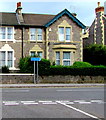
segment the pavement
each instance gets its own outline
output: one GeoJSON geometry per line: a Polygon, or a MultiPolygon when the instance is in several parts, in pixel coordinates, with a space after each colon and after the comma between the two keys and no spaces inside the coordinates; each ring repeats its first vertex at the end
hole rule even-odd
{"type": "Polygon", "coordinates": [[[99,84],[95,83],[97,84],[0,84],[0,88],[16,88],[29,87],[102,87],[106,85],[104,84],[99,84]]]}

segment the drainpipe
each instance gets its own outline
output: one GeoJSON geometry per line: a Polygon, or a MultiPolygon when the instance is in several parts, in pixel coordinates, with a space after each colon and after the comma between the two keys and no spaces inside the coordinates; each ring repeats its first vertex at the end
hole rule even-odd
{"type": "Polygon", "coordinates": [[[24,34],[24,29],[23,25],[21,29],[22,31],[21,37],[22,39],[22,44],[21,49],[22,47],[22,54],[21,52],[22,56],[21,55],[22,59],[24,56],[24,52],[23,48],[24,50],[23,46],[24,34]]]}

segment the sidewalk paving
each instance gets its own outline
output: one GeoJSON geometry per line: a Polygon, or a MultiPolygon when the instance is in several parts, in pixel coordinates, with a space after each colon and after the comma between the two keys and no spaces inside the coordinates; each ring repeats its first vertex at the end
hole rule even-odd
{"type": "Polygon", "coordinates": [[[0,84],[0,87],[3,88],[8,87],[12,88],[13,86],[13,88],[22,87],[102,87],[106,84],[0,84]]]}

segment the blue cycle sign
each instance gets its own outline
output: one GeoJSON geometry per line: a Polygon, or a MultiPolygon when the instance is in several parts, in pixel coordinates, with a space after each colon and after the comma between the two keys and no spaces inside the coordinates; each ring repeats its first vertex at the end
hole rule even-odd
{"type": "Polygon", "coordinates": [[[41,58],[33,57],[32,56],[31,61],[41,61],[41,58]]]}
{"type": "Polygon", "coordinates": [[[36,57],[32,57],[31,60],[32,61],[34,61],[34,83],[36,83],[37,85],[38,81],[38,61],[41,61],[41,58],[36,57]],[[37,72],[35,75],[35,62],[37,62],[37,67],[36,65],[37,72]]]}

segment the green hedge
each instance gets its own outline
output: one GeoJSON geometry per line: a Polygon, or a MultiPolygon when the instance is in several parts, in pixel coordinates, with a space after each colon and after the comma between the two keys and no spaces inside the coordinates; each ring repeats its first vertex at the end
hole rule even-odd
{"type": "Polygon", "coordinates": [[[101,75],[102,76],[106,76],[106,67],[101,66],[103,67],[96,66],[98,67],[95,66],[91,67],[82,67],[76,68],[72,67],[68,67],[58,66],[60,67],[57,66],[53,67],[55,66],[51,66],[50,69],[50,75],[72,75],[76,76],[77,75],[92,76],[96,76],[101,75]]]}
{"type": "MultiPolygon", "coordinates": [[[[93,66],[89,63],[85,62],[76,62],[72,65],[74,66],[51,66],[50,61],[45,59],[42,59],[39,63],[39,75],[42,75],[40,76],[45,75],[72,75],[76,76],[77,75],[92,76],[96,76],[100,75],[102,76],[106,76],[106,66],[93,66]]],[[[30,59],[32,58],[31,57],[26,57],[22,59],[21,57],[19,64],[20,72],[23,73],[34,73],[34,61],[33,63],[30,59]]]]}

